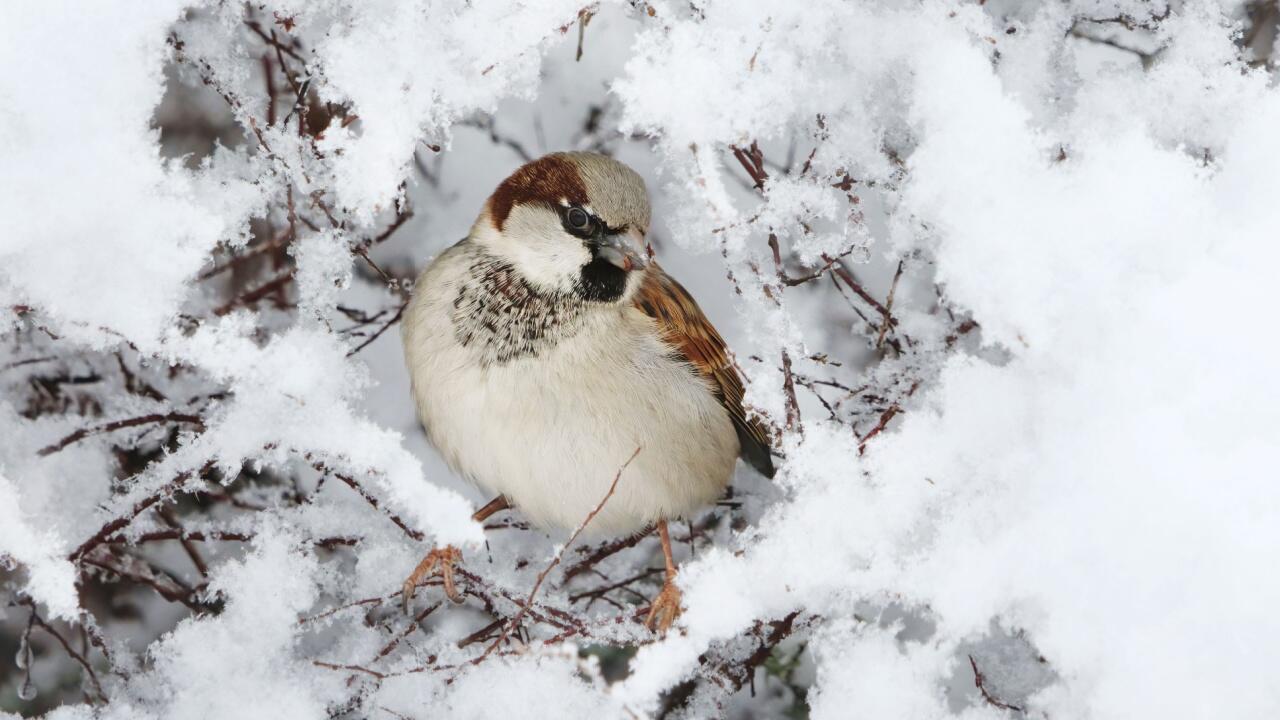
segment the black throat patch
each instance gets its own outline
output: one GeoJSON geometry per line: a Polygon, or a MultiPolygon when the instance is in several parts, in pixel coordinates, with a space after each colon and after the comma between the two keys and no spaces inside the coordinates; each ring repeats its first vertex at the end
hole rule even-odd
{"type": "Polygon", "coordinates": [[[586,301],[611,302],[618,300],[625,291],[628,277],[628,273],[615,265],[597,256],[593,250],[593,258],[582,268],[576,290],[586,301]]]}
{"type": "Polygon", "coordinates": [[[455,337],[459,343],[475,352],[483,365],[502,364],[518,358],[536,356],[577,333],[583,324],[585,306],[580,298],[565,294],[540,292],[524,280],[511,265],[488,255],[482,255],[474,260],[453,301],[452,319],[455,337]]]}

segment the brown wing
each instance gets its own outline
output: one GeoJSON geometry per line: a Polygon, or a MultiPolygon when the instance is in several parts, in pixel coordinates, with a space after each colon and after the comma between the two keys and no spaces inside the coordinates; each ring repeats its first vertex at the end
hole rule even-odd
{"type": "Polygon", "coordinates": [[[645,277],[634,298],[635,307],[658,322],[665,339],[696,372],[711,383],[718,399],[731,418],[740,442],[742,458],[766,476],[772,478],[775,472],[769,450],[769,437],[763,426],[756,420],[747,418],[743,405],[744,387],[741,379],[729,358],[725,342],[703,313],[691,295],[655,263],[651,263],[645,277]]]}

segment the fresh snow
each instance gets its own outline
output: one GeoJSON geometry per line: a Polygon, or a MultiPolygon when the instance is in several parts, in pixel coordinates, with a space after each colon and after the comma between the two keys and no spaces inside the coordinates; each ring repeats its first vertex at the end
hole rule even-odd
{"type": "Polygon", "coordinates": [[[128,6],[19,2],[0,11],[0,648],[31,647],[31,663],[0,660],[0,711],[55,718],[798,717],[1272,718],[1280,714],[1280,582],[1271,570],[1280,551],[1278,351],[1271,301],[1280,254],[1280,99],[1272,50],[1280,17],[1269,2],[1082,0],[1044,4],[726,0],[610,2],[268,0],[246,5],[168,0],[128,6]],[[450,471],[427,444],[414,418],[394,320],[418,269],[465,234],[490,190],[527,155],[572,148],[606,151],[638,168],[655,198],[654,248],[730,341],[752,407],[777,433],[779,477],[768,483],[741,467],[729,503],[674,529],[686,610],[673,633],[656,639],[632,618],[656,592],[661,558],[651,537],[584,568],[601,545],[569,547],[503,645],[493,644],[568,537],[525,528],[518,512],[494,516],[486,533],[468,516],[485,498],[450,471]],[[466,602],[449,604],[436,583],[418,589],[409,617],[400,612],[399,584],[433,543],[462,548],[466,602]]]}

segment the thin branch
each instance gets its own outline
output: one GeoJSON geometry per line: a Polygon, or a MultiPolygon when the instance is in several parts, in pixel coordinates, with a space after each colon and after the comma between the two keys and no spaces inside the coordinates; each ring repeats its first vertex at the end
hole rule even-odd
{"type": "Polygon", "coordinates": [[[0,366],[0,372],[22,366],[50,361],[59,359],[55,356],[48,356],[46,357],[39,357],[16,361],[0,366]]]}
{"type": "Polygon", "coordinates": [[[116,556],[109,551],[81,558],[80,563],[96,567],[137,583],[148,586],[167,601],[180,603],[196,613],[206,611],[211,608],[195,598],[195,590],[168,573],[160,570],[150,563],[140,558],[131,555],[125,556],[130,560],[134,561],[144,568],[145,572],[129,568],[111,561],[117,560],[116,556]]]}
{"type": "Polygon", "coordinates": [[[411,538],[419,542],[423,541],[425,536],[421,531],[411,528],[396,514],[382,507],[376,498],[365,490],[359,483],[349,476],[339,473],[333,473],[333,475],[353,489],[365,499],[372,507],[385,515],[411,538]]]}
{"type": "Polygon", "coordinates": [[[293,227],[280,229],[270,240],[257,244],[245,252],[234,255],[224,263],[216,266],[198,276],[198,281],[205,281],[222,273],[255,257],[287,246],[292,240],[294,236],[293,227]]]}
{"type": "Polygon", "coordinates": [[[885,314],[879,332],[876,343],[877,348],[881,347],[884,341],[886,333],[890,326],[892,308],[896,290],[900,278],[903,272],[904,264],[902,260],[899,260],[887,297],[885,305],[885,314]]]}
{"type": "Polygon", "coordinates": [[[184,413],[171,412],[164,414],[152,414],[114,421],[88,428],[83,428],[72,433],[61,440],[38,451],[39,456],[47,456],[63,449],[92,435],[109,433],[126,428],[159,423],[184,423],[196,425],[199,430],[204,430],[203,419],[197,416],[184,413]]]}
{"type": "MultiPolygon", "coordinates": [[[[898,403],[894,403],[882,413],[877,423],[873,428],[860,438],[858,448],[860,456],[863,453],[868,442],[877,435],[884,431],[891,420],[897,415],[902,412],[902,408],[898,403]]],[[[905,395],[909,398],[919,386],[920,382],[916,380],[905,395]]]]}
{"type": "Polygon", "coordinates": [[[213,311],[216,316],[224,316],[240,305],[251,305],[276,292],[292,281],[296,272],[296,268],[292,268],[277,275],[263,284],[237,297],[233,298],[213,311]]]}
{"type": "Polygon", "coordinates": [[[179,532],[178,540],[202,578],[207,578],[209,574],[208,567],[198,550],[190,538],[181,534],[182,527],[174,516],[172,512],[164,508],[160,508],[155,512],[168,525],[179,532]]]}
{"type": "Polygon", "coordinates": [[[569,597],[569,601],[572,605],[583,599],[606,599],[602,597],[609,592],[619,589],[628,589],[629,585],[658,573],[664,572],[664,568],[650,568],[626,579],[587,591],[578,593],[569,597]]]}
{"type": "MultiPolygon", "coordinates": [[[[156,503],[171,496],[174,491],[184,482],[191,477],[191,472],[183,472],[147,497],[136,502],[129,511],[113,519],[102,526],[98,531],[69,554],[68,559],[72,561],[78,561],[87,553],[106,541],[132,522],[138,516],[156,503]]],[[[210,461],[200,472],[206,472],[214,466],[210,461]]]]}
{"type": "Polygon", "coordinates": [[[466,120],[459,124],[488,132],[490,140],[494,143],[506,146],[512,150],[525,162],[533,161],[533,157],[523,144],[511,137],[501,135],[497,132],[495,119],[489,115],[481,115],[478,119],[466,120]]]}
{"type": "Polygon", "coordinates": [[[29,622],[39,627],[58,641],[65,651],[83,670],[92,683],[100,701],[104,703],[107,702],[107,697],[97,675],[83,654],[75,650],[61,633],[39,616],[34,601],[28,598],[18,601],[28,606],[31,614],[29,622]]]}
{"type": "Polygon", "coordinates": [[[791,360],[788,352],[783,348],[781,355],[784,379],[784,390],[786,401],[786,422],[788,430],[803,432],[800,413],[799,405],[796,393],[791,360]]]}
{"type": "Polygon", "coordinates": [[[369,247],[383,243],[388,239],[410,219],[414,216],[414,212],[410,209],[406,209],[405,211],[398,213],[393,222],[378,235],[373,238],[367,240],[363,243],[365,247],[369,247]]]}
{"type": "Polygon", "coordinates": [[[342,670],[367,674],[381,680],[385,679],[388,675],[362,666],[354,665],[335,664],[313,659],[312,664],[317,667],[335,670],[342,670]]]}
{"type": "Polygon", "coordinates": [[[406,638],[419,628],[426,618],[436,610],[441,607],[441,603],[437,602],[436,604],[429,606],[418,614],[408,626],[390,642],[381,649],[372,662],[376,662],[389,654],[406,638]]]}
{"type": "Polygon", "coordinates": [[[346,357],[351,357],[370,345],[374,342],[389,329],[398,323],[402,318],[405,310],[410,302],[410,298],[406,298],[399,306],[394,314],[387,322],[383,324],[370,336],[357,346],[347,353],[346,357]]]}
{"type": "Polygon", "coordinates": [[[755,188],[760,191],[764,190],[764,185],[768,178],[768,173],[764,166],[764,161],[762,152],[754,140],[750,147],[745,150],[738,146],[731,146],[731,150],[736,158],[750,177],[755,188]]]}
{"type": "MultiPolygon", "coordinates": [[[[862,299],[893,324],[896,324],[887,308],[882,305],[861,286],[847,269],[836,258],[831,270],[851,289],[862,299]]],[[[831,261],[832,257],[823,255],[824,261],[831,261]]]]}
{"type": "Polygon", "coordinates": [[[470,662],[477,665],[501,645],[518,625],[531,606],[541,586],[551,571],[560,564],[566,551],[589,524],[599,513],[614,494],[622,474],[641,451],[642,447],[638,447],[622,465],[617,472],[606,494],[571,535],[567,542],[563,545],[552,561],[539,574],[526,600],[496,640],[481,655],[470,662]]]}
{"type": "MultiPolygon", "coordinates": [[[[643,531],[634,535],[613,540],[605,544],[586,558],[571,566],[564,573],[562,584],[566,585],[576,576],[592,569],[601,562],[611,556],[626,549],[633,547],[652,533],[655,527],[651,526],[643,531]]],[[[580,552],[587,549],[581,548],[580,552]]]]}
{"type": "Polygon", "coordinates": [[[1023,707],[1004,702],[994,697],[985,686],[986,679],[982,672],[979,670],[974,657],[970,654],[968,658],[974,673],[974,682],[985,701],[989,704],[1000,709],[1009,710],[1021,713],[1026,712],[1023,707]]]}

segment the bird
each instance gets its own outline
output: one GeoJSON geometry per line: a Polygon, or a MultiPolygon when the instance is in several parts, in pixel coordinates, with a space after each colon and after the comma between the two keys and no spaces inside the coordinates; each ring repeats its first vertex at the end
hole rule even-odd
{"type": "MultiPolygon", "coordinates": [[[[442,252],[420,273],[403,316],[402,339],[413,399],[426,436],[455,472],[495,497],[472,516],[479,523],[501,510],[516,509],[539,529],[574,530],[589,517],[588,535],[625,536],[656,528],[665,560],[665,583],[651,604],[645,625],[665,633],[682,611],[668,524],[718,500],[731,480],[739,457],[770,479],[774,474],[769,431],[743,404],[744,385],[725,343],[688,291],[655,261],[646,242],[652,211],[644,179],[627,165],[601,154],[559,151],[525,163],[500,183],[484,204],[467,237],[442,252]]],[[[406,609],[418,584],[439,573],[447,596],[459,602],[452,574],[461,552],[448,545],[429,552],[406,579],[401,592],[406,609]]]]}

